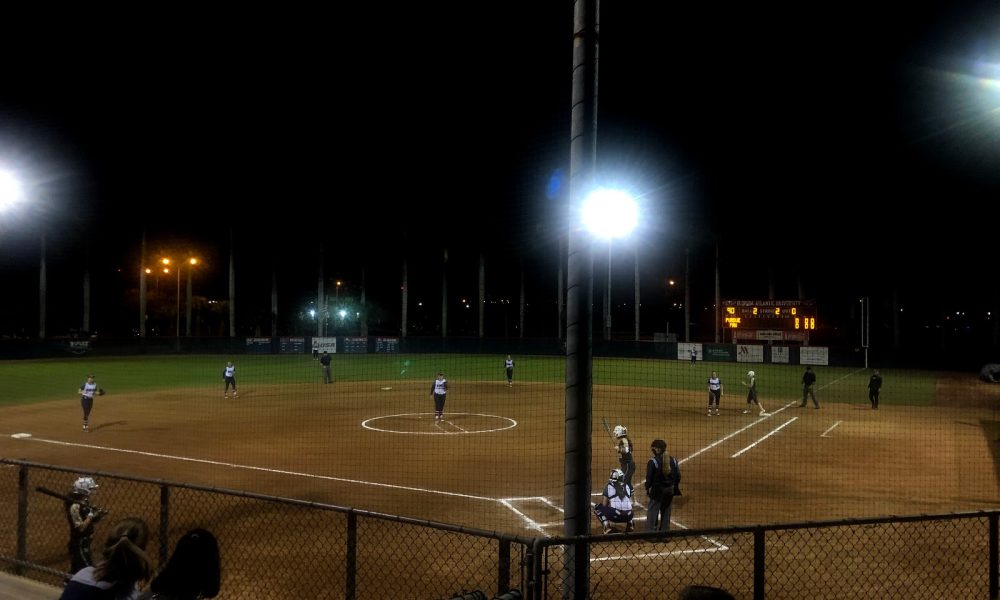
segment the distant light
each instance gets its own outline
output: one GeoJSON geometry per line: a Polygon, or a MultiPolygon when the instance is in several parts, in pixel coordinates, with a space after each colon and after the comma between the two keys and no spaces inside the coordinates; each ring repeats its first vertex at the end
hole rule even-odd
{"type": "Polygon", "coordinates": [[[584,202],[582,216],[585,227],[597,236],[606,239],[611,239],[623,237],[629,234],[638,224],[638,207],[634,199],[627,193],[620,190],[600,189],[591,193],[584,202]]]}
{"type": "Polygon", "coordinates": [[[17,179],[9,172],[0,170],[0,212],[3,212],[17,204],[23,199],[23,194],[21,185],[17,179]]]}
{"type": "Polygon", "coordinates": [[[345,318],[347,313],[346,310],[341,309],[338,313],[338,314],[342,320],[345,318]]]}
{"type": "Polygon", "coordinates": [[[310,318],[315,318],[316,316],[316,310],[314,309],[310,309],[308,312],[310,316],[310,318]]]}

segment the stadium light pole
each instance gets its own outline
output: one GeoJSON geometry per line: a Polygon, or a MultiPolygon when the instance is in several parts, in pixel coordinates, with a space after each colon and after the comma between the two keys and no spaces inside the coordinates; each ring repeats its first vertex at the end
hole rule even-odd
{"type": "Polygon", "coordinates": [[[635,199],[623,190],[600,188],[590,193],[583,205],[583,218],[586,228],[597,238],[607,240],[608,252],[607,282],[604,321],[606,342],[611,340],[611,289],[612,241],[617,238],[624,238],[634,230],[638,222],[638,208],[635,199]]]}

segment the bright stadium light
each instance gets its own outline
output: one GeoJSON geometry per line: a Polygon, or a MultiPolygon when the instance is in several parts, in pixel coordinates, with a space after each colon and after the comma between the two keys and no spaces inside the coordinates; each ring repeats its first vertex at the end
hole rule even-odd
{"type": "Polygon", "coordinates": [[[638,225],[638,204],[628,193],[621,190],[607,189],[598,189],[591,193],[585,201],[583,207],[583,222],[587,229],[598,237],[609,240],[626,236],[638,225]]]}
{"type": "Polygon", "coordinates": [[[611,245],[613,239],[628,236],[638,224],[638,206],[634,198],[625,191],[613,189],[602,188],[594,191],[584,201],[582,209],[582,220],[587,229],[598,238],[606,239],[608,244],[608,263],[604,307],[604,332],[605,340],[611,340],[611,264],[612,254],[611,245]]]}
{"type": "Polygon", "coordinates": [[[19,203],[23,198],[23,192],[21,184],[13,174],[4,170],[0,170],[0,212],[3,212],[19,203]]]}

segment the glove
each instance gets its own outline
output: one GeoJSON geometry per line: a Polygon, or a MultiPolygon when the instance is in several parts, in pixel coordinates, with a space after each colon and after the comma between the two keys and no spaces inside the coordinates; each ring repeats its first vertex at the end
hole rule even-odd
{"type": "Polygon", "coordinates": [[[101,396],[105,395],[106,391],[102,388],[98,390],[98,395],[101,396]]]}

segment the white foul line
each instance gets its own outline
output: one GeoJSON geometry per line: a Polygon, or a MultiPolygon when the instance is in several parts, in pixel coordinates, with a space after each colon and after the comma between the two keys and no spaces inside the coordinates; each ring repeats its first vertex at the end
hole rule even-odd
{"type": "Polygon", "coordinates": [[[827,434],[842,423],[842,421],[837,421],[837,422],[833,424],[830,428],[823,432],[820,437],[831,437],[827,435],[827,434]]]}
{"type": "Polygon", "coordinates": [[[739,456],[745,452],[753,448],[788,425],[795,421],[799,417],[794,417],[792,418],[770,432],[769,433],[752,444],[732,455],[731,458],[735,458],[739,456]]]}
{"type": "Polygon", "coordinates": [[[135,450],[105,447],[94,445],[66,442],[34,437],[21,438],[22,439],[64,446],[75,447],[146,456],[205,464],[285,475],[290,475],[323,480],[362,484],[385,488],[397,489],[486,501],[497,502],[497,499],[473,495],[414,487],[373,482],[293,471],[238,464],[212,460],[162,454],[135,450]]]}
{"type": "Polygon", "coordinates": [[[709,450],[735,436],[753,427],[765,419],[767,417],[760,417],[748,425],[728,435],[705,447],[691,455],[678,461],[678,464],[682,464],[691,459],[709,450]]]}

